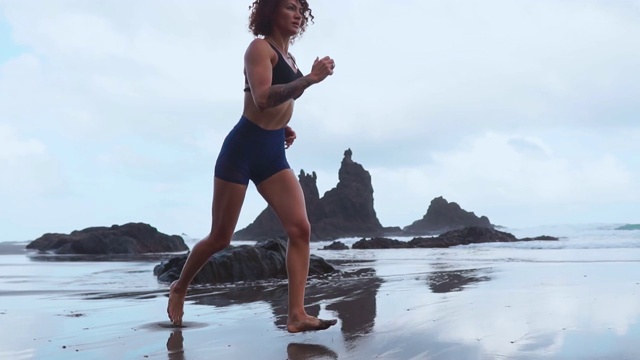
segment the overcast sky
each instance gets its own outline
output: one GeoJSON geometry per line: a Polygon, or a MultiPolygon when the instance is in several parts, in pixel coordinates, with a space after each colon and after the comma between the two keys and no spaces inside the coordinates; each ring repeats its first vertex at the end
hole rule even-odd
{"type": "MultiPolygon", "coordinates": [[[[306,74],[316,56],[331,55],[336,61],[335,75],[308,90],[297,102],[291,125],[299,137],[286,154],[294,170],[316,171],[320,195],[334,187],[344,150],[351,147],[354,159],[371,172],[377,216],[384,226],[406,226],[424,215],[432,198],[441,196],[502,226],[521,227],[551,224],[640,223],[640,0],[491,0],[487,1],[431,0],[327,0],[310,2],[317,20],[290,49],[306,74]]],[[[250,1],[188,0],[0,0],[0,241],[31,240],[46,232],[69,232],[78,228],[144,221],[165,232],[200,237],[209,231],[213,167],[222,140],[241,115],[243,96],[243,54],[252,37],[246,28],[250,1]]],[[[247,226],[266,205],[251,184],[238,226],[247,226]]]]}

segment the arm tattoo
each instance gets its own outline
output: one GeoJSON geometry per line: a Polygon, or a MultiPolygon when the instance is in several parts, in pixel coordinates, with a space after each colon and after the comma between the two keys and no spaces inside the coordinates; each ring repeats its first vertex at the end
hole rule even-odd
{"type": "Polygon", "coordinates": [[[307,77],[302,77],[292,82],[285,84],[274,85],[270,87],[269,92],[267,97],[266,106],[268,108],[277,106],[291,99],[297,98],[303,93],[305,89],[312,85],[314,83],[307,77]]]}

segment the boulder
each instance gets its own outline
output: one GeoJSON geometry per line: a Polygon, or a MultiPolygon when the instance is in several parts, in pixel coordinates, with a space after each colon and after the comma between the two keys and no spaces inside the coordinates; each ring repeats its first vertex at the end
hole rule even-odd
{"type": "MultiPolygon", "coordinates": [[[[283,279],[287,277],[286,264],[286,240],[279,238],[260,241],[254,245],[230,246],[212,256],[204,265],[193,281],[194,284],[207,284],[228,283],[242,281],[253,281],[273,279],[283,279]]],[[[188,255],[183,255],[163,262],[154,268],[154,275],[162,282],[171,282],[178,279],[188,255]]],[[[311,254],[309,276],[332,273],[337,271],[333,266],[320,257],[311,254]]]]}
{"type": "Polygon", "coordinates": [[[428,235],[442,233],[451,230],[460,229],[466,227],[480,227],[491,228],[492,225],[486,216],[477,217],[473,212],[469,212],[463,209],[455,202],[449,202],[442,197],[437,197],[432,200],[426,214],[420,219],[405,227],[404,231],[409,234],[422,235],[428,235]]]}
{"type": "Polygon", "coordinates": [[[339,241],[335,241],[329,245],[323,247],[321,250],[348,250],[349,248],[348,246],[343,243],[339,241]]]}
{"type": "Polygon", "coordinates": [[[403,241],[381,237],[368,239],[362,239],[356,242],[352,245],[352,249],[380,249],[403,248],[408,248],[410,247],[408,243],[403,241]]]}
{"type": "Polygon", "coordinates": [[[530,237],[524,238],[519,239],[518,241],[555,241],[559,240],[559,238],[551,236],[545,235],[541,235],[543,236],[539,236],[531,238],[530,237]]]}
{"type": "Polygon", "coordinates": [[[408,242],[410,247],[419,248],[444,248],[453,246],[464,245],[475,243],[500,242],[514,242],[519,240],[515,236],[509,233],[496,230],[491,228],[481,227],[469,227],[461,229],[449,231],[434,238],[423,238],[417,237],[408,242]]]}
{"type": "Polygon", "coordinates": [[[147,224],[141,223],[129,223],[122,225],[114,225],[110,227],[93,227],[74,231],[69,234],[47,233],[28,244],[25,248],[58,254],[81,255],[134,255],[156,253],[181,252],[189,250],[182,237],[175,235],[171,236],[160,232],[155,228],[147,224]]]}

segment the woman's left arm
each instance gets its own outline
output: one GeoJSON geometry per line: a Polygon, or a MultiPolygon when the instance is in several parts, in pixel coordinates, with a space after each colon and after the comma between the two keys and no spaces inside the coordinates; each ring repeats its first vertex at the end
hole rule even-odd
{"type": "Polygon", "coordinates": [[[296,137],[296,133],[290,126],[286,126],[285,129],[285,149],[288,149],[293,143],[297,136],[296,137]]]}

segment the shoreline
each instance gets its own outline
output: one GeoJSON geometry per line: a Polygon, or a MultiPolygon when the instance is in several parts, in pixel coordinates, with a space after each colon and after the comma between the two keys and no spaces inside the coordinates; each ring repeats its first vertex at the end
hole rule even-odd
{"type": "Polygon", "coordinates": [[[484,359],[505,358],[518,360],[553,359],[640,358],[637,341],[640,336],[640,249],[637,239],[626,234],[614,239],[598,233],[592,237],[526,245],[493,243],[442,249],[411,249],[320,251],[312,243],[312,253],[322,256],[343,270],[360,270],[364,275],[351,278],[333,277],[309,280],[306,297],[309,313],[326,318],[338,318],[338,324],[328,330],[315,333],[290,334],[286,332],[286,280],[193,287],[189,291],[185,308],[185,328],[173,328],[166,317],[167,284],[158,283],[152,272],[157,261],[146,260],[101,262],[81,261],[67,262],[39,261],[22,254],[0,254],[0,321],[10,325],[0,328],[0,357],[15,359],[197,359],[201,358],[238,359],[250,358],[271,359],[484,359]]]}

